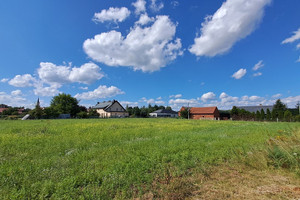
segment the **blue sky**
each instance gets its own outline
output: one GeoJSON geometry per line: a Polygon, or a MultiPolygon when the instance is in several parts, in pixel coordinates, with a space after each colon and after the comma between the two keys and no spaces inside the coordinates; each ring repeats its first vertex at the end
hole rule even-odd
{"type": "Polygon", "coordinates": [[[111,0],[107,1],[93,0],[78,1],[64,0],[39,1],[3,0],[0,4],[0,103],[16,106],[33,107],[39,96],[43,106],[48,106],[53,96],[61,92],[67,93],[79,99],[81,105],[92,106],[98,101],[117,99],[124,105],[140,106],[149,104],[168,105],[177,110],[182,106],[217,106],[222,109],[229,109],[234,105],[272,105],[276,99],[280,98],[290,107],[294,107],[300,99],[300,20],[300,0],[279,1],[275,0],[188,0],[167,0],[111,0]]]}

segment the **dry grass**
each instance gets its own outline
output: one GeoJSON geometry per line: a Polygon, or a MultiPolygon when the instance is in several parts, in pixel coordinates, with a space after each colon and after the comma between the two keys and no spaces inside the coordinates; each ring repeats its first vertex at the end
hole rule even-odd
{"type": "Polygon", "coordinates": [[[212,169],[209,177],[198,177],[198,186],[200,189],[194,192],[194,196],[189,199],[246,199],[250,200],[265,199],[300,199],[300,179],[296,175],[286,171],[280,170],[265,170],[261,171],[245,166],[241,167],[219,166],[212,169]]]}

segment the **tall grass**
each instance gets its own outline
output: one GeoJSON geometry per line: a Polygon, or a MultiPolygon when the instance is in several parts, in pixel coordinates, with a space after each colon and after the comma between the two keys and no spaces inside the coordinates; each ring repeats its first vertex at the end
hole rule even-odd
{"type": "Polygon", "coordinates": [[[0,121],[0,196],[4,199],[42,199],[46,198],[77,199],[122,199],[142,196],[150,192],[158,198],[163,194],[178,197],[189,194],[195,186],[185,179],[199,173],[204,173],[211,166],[247,158],[250,164],[249,155],[261,151],[268,152],[268,156],[262,156],[268,164],[277,167],[285,167],[286,163],[293,168],[300,165],[294,162],[300,151],[294,151],[297,147],[297,141],[292,149],[286,147],[293,140],[292,133],[300,128],[299,123],[272,123],[250,122],[212,121],[180,120],[173,119],[91,119],[87,120],[52,120],[30,121],[0,121]],[[281,156],[287,149],[291,153],[283,156],[289,160],[282,162],[281,156]],[[278,140],[277,136],[289,138],[288,141],[278,140]],[[286,146],[281,143],[286,142],[286,146]]]}

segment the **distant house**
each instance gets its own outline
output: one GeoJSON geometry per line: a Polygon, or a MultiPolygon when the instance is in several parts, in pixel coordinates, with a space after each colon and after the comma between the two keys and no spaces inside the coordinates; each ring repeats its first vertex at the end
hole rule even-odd
{"type": "Polygon", "coordinates": [[[99,117],[102,118],[113,118],[124,117],[128,117],[129,115],[127,111],[124,108],[118,101],[114,100],[113,101],[109,101],[99,102],[94,106],[91,108],[94,109],[99,113],[99,117]]]}
{"type": "Polygon", "coordinates": [[[173,118],[178,117],[178,113],[172,110],[162,109],[158,109],[160,110],[157,110],[151,113],[149,113],[150,117],[169,117],[173,118]]]}
{"type": "Polygon", "coordinates": [[[5,110],[9,109],[9,106],[8,106],[4,104],[0,104],[0,113],[1,113],[5,110]]]}
{"type": "Polygon", "coordinates": [[[236,108],[243,109],[252,113],[254,112],[255,114],[258,110],[260,113],[262,108],[266,114],[268,108],[270,111],[270,113],[273,109],[273,106],[268,106],[270,105],[264,106],[265,105],[261,105],[257,106],[239,106],[236,108]]]}
{"type": "MultiPolygon", "coordinates": [[[[215,120],[219,120],[220,118],[220,113],[217,107],[192,107],[190,108],[189,109],[190,119],[204,119],[215,120]]],[[[179,117],[180,115],[180,111],[184,109],[188,109],[186,107],[182,107],[179,112],[179,117]]]]}

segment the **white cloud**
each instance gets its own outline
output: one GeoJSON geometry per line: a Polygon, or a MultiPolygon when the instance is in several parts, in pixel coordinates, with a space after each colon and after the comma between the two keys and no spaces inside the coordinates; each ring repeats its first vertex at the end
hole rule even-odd
{"type": "Polygon", "coordinates": [[[298,59],[296,62],[300,62],[300,55],[298,59]]]}
{"type": "Polygon", "coordinates": [[[76,94],[75,97],[75,98],[85,100],[91,100],[96,99],[107,98],[122,94],[126,94],[123,91],[118,88],[114,86],[107,87],[106,85],[100,85],[98,88],[92,91],[86,92],[80,94],[76,94]]]}
{"type": "Polygon", "coordinates": [[[261,76],[263,74],[260,72],[255,73],[253,75],[254,77],[261,76]]]}
{"type": "Polygon", "coordinates": [[[99,13],[95,13],[93,19],[94,22],[100,22],[102,23],[106,21],[114,21],[115,23],[124,21],[130,14],[130,11],[125,7],[119,8],[115,8],[111,7],[107,10],[103,10],[99,13]]]}
{"type": "Polygon", "coordinates": [[[182,96],[182,94],[178,94],[174,95],[170,95],[169,98],[175,98],[175,99],[183,97],[182,96]]]}
{"type": "Polygon", "coordinates": [[[224,92],[222,92],[219,97],[221,99],[227,98],[229,96],[224,92]]]}
{"type": "Polygon", "coordinates": [[[120,101],[120,104],[124,107],[126,107],[128,104],[129,107],[133,107],[138,106],[138,102],[123,101],[120,101]]]}
{"type": "Polygon", "coordinates": [[[168,16],[157,16],[155,21],[152,26],[146,27],[134,26],[125,38],[120,32],[112,31],[99,34],[92,39],[87,39],[83,45],[84,50],[89,57],[96,61],[104,63],[109,66],[124,66],[131,67],[135,70],[141,70],[144,72],[151,72],[156,71],[165,66],[176,58],[177,56],[182,54],[181,47],[181,42],[178,38],[174,40],[176,29],[176,25],[170,20],[168,16]]]}
{"type": "Polygon", "coordinates": [[[299,49],[300,47],[300,43],[298,44],[297,44],[296,48],[299,49]]]}
{"type": "Polygon", "coordinates": [[[276,94],[274,95],[270,98],[275,98],[273,99],[279,98],[283,95],[280,94],[276,94]]]}
{"type": "Polygon", "coordinates": [[[255,71],[256,71],[264,66],[263,61],[261,60],[256,64],[255,65],[252,69],[255,71]]]}
{"type": "Polygon", "coordinates": [[[245,69],[241,69],[243,68],[240,69],[231,76],[236,79],[241,79],[247,72],[247,70],[245,69]]]}
{"type": "Polygon", "coordinates": [[[169,105],[173,108],[171,109],[178,110],[183,106],[188,107],[186,106],[195,107],[200,105],[198,101],[195,99],[170,99],[169,101],[169,105]]]}
{"type": "Polygon", "coordinates": [[[88,90],[88,87],[79,87],[79,89],[84,90],[88,90]]]}
{"type": "Polygon", "coordinates": [[[29,74],[25,74],[23,75],[17,75],[12,79],[8,82],[11,85],[17,87],[30,87],[34,85],[36,81],[36,79],[29,74]]]}
{"type": "Polygon", "coordinates": [[[54,85],[43,87],[45,86],[41,83],[40,83],[36,85],[34,90],[33,90],[35,95],[40,96],[50,96],[48,97],[54,96],[60,93],[61,92],[57,89],[61,86],[57,85],[54,84],[54,85]]]}
{"type": "Polygon", "coordinates": [[[151,2],[150,9],[155,12],[157,12],[163,8],[164,6],[164,4],[162,2],[158,3],[155,2],[158,0],[151,0],[151,2]]]}
{"type": "Polygon", "coordinates": [[[292,96],[281,99],[283,103],[287,104],[289,108],[295,108],[296,104],[300,101],[300,95],[296,96],[292,96]]]}
{"type": "Polygon", "coordinates": [[[146,6],[145,8],[146,2],[145,0],[138,0],[135,2],[131,4],[135,7],[135,14],[137,14],[137,15],[146,11],[146,6]]]}
{"type": "Polygon", "coordinates": [[[163,105],[166,103],[160,99],[157,98],[157,100],[153,99],[154,98],[148,99],[144,97],[140,99],[140,102],[143,102],[147,104],[150,104],[155,105],[153,104],[158,105],[163,105]]]}
{"type": "Polygon", "coordinates": [[[8,81],[10,79],[6,78],[4,78],[0,80],[0,82],[4,83],[8,81]]]}
{"type": "Polygon", "coordinates": [[[104,75],[99,71],[101,71],[101,67],[100,69],[99,66],[93,63],[87,63],[78,68],[74,67],[70,73],[69,78],[71,82],[75,82],[89,84],[93,83],[95,81],[100,79],[104,77],[104,75]]]}
{"type": "Polygon", "coordinates": [[[151,18],[145,13],[146,14],[142,14],[139,19],[136,23],[136,24],[145,25],[149,23],[154,21],[155,20],[152,16],[151,18]]]}
{"type": "Polygon", "coordinates": [[[11,92],[11,95],[14,96],[18,96],[22,95],[22,91],[20,90],[15,90],[11,92]]]}
{"type": "Polygon", "coordinates": [[[11,106],[22,107],[20,106],[28,107],[29,103],[25,98],[18,95],[12,95],[11,93],[11,95],[4,92],[0,92],[0,102],[5,104],[9,106],[11,106]]]}
{"type": "Polygon", "coordinates": [[[40,62],[40,68],[36,71],[38,71],[39,78],[45,83],[47,83],[51,85],[55,84],[60,86],[65,83],[76,82],[81,83],[90,84],[100,79],[104,76],[101,72],[101,68],[97,65],[93,63],[87,63],[78,68],[75,67],[71,68],[71,66],[58,66],[52,63],[48,62],[40,62]]]}
{"type": "Polygon", "coordinates": [[[298,30],[293,32],[294,33],[293,36],[290,37],[282,41],[282,44],[290,43],[294,43],[293,42],[300,39],[300,27],[298,30]]]}
{"type": "Polygon", "coordinates": [[[206,93],[201,96],[201,100],[204,102],[209,101],[207,100],[212,100],[216,98],[216,96],[213,92],[209,92],[207,93],[206,93]]]}
{"type": "Polygon", "coordinates": [[[207,16],[204,23],[202,23],[201,36],[195,38],[194,43],[189,50],[197,56],[208,56],[212,57],[219,54],[222,54],[230,50],[233,45],[238,41],[244,38],[250,34],[254,31],[257,25],[261,20],[263,16],[264,12],[264,7],[269,4],[272,0],[228,0],[223,3],[221,7],[215,12],[213,16],[207,16]]]}
{"type": "Polygon", "coordinates": [[[179,6],[179,2],[177,1],[172,1],[171,4],[173,7],[174,8],[178,6],[179,6]]]}

